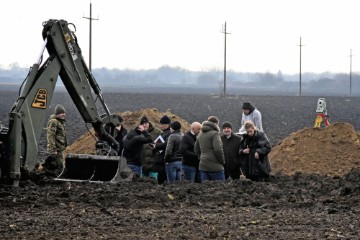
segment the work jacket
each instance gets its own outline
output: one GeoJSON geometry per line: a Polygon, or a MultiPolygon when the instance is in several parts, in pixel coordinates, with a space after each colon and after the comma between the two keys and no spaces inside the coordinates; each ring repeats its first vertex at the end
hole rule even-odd
{"type": "Polygon", "coordinates": [[[169,137],[168,139],[167,146],[166,146],[164,159],[166,163],[180,161],[182,161],[182,156],[180,153],[180,143],[183,135],[181,131],[179,130],[175,130],[177,131],[172,132],[169,137]]]}

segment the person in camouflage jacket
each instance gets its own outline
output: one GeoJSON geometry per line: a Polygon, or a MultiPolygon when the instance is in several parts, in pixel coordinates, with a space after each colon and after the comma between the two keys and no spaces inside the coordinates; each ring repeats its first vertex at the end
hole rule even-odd
{"type": "Polygon", "coordinates": [[[64,164],[64,151],[67,146],[67,142],[65,124],[65,109],[61,104],[56,105],[54,114],[50,116],[47,127],[47,149],[51,156],[45,161],[46,168],[49,169],[54,170],[56,175],[62,171],[64,164]]]}

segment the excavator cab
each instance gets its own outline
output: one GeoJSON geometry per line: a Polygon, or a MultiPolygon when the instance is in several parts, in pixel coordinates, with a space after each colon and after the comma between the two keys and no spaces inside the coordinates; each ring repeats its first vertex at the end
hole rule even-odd
{"type": "Polygon", "coordinates": [[[10,111],[8,128],[1,127],[0,138],[0,178],[2,182],[11,182],[12,185],[17,186],[21,177],[21,169],[33,169],[38,161],[38,149],[41,132],[46,118],[46,114],[52,98],[58,77],[59,75],[74,104],[85,122],[92,124],[97,141],[95,155],[73,154],[68,154],[65,159],[65,166],[62,173],[55,179],[61,181],[92,181],[100,182],[107,181],[114,182],[132,179],[132,172],[126,165],[126,160],[119,156],[118,151],[119,143],[103,128],[107,124],[117,125],[118,121],[117,115],[111,114],[105,103],[100,88],[86,64],[84,60],[74,32],[70,30],[69,26],[74,25],[64,20],[51,19],[43,23],[43,29],[42,34],[44,42],[38,61],[32,66],[20,89],[18,98],[10,111]],[[100,115],[96,104],[96,99],[100,102],[106,114],[100,115]],[[42,64],[43,53],[46,48],[50,56],[42,64]]]}

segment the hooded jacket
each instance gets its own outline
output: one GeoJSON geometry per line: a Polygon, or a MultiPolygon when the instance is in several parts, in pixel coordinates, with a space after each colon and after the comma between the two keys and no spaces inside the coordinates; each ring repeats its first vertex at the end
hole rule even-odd
{"type": "Polygon", "coordinates": [[[214,172],[223,171],[224,169],[225,160],[222,143],[220,135],[220,131],[218,125],[214,123],[209,121],[205,121],[202,125],[201,131],[196,141],[194,150],[199,157],[200,161],[199,166],[199,170],[210,172],[214,172]]]}

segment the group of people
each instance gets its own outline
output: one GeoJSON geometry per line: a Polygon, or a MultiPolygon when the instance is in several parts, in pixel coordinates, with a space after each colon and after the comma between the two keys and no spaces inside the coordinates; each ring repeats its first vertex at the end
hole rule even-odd
{"type": "MultiPolygon", "coordinates": [[[[253,181],[267,181],[271,168],[268,156],[272,146],[262,128],[261,112],[249,102],[245,102],[242,106],[241,126],[239,132],[234,132],[232,124],[226,121],[221,124],[221,130],[219,119],[214,116],[209,116],[207,120],[202,123],[198,122],[192,122],[190,130],[184,133],[180,132],[182,127],[180,121],[172,121],[166,114],[159,119],[159,129],[146,116],[142,116],[136,127],[128,131],[120,124],[115,129],[115,139],[119,142],[120,148],[119,153],[126,158],[128,167],[138,176],[155,178],[159,183],[180,181],[182,177],[187,181],[199,183],[210,180],[224,180],[228,178],[237,179],[242,175],[253,181]]],[[[58,135],[62,136],[64,131],[64,121],[65,109],[59,104],[55,109],[55,113],[48,122],[48,151],[57,158],[59,163],[66,145],[66,139],[57,139],[58,135]],[[60,129],[58,134],[56,128],[60,129]]],[[[124,120],[119,115],[119,123],[124,120]]]]}

